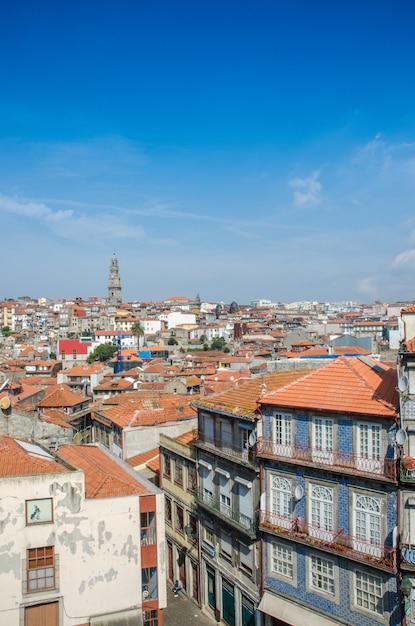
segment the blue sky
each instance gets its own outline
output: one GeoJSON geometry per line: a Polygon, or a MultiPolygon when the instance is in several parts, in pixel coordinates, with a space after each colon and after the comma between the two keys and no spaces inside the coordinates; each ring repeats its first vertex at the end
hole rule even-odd
{"type": "Polygon", "coordinates": [[[199,295],[203,300],[247,303],[258,297],[287,302],[299,300],[374,302],[415,299],[415,38],[415,4],[406,0],[325,1],[233,0],[187,1],[99,0],[47,1],[21,0],[0,5],[0,177],[1,265],[0,298],[23,295],[52,297],[105,296],[112,252],[119,258],[124,300],[161,300],[174,295],[199,295]]]}

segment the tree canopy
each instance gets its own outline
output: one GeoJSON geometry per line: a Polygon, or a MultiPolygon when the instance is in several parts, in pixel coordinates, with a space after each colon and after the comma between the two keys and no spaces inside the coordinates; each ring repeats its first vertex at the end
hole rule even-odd
{"type": "Polygon", "coordinates": [[[105,343],[107,344],[102,344],[96,347],[89,355],[87,360],[89,364],[95,361],[99,361],[106,362],[112,358],[117,349],[115,345],[111,343],[105,343]]]}

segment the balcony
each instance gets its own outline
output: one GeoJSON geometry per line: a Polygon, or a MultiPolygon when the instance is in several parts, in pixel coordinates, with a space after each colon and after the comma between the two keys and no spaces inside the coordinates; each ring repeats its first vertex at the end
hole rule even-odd
{"type": "Polygon", "coordinates": [[[252,449],[248,449],[241,445],[237,445],[233,443],[224,442],[224,441],[218,438],[213,438],[199,432],[198,438],[196,442],[196,445],[204,449],[208,450],[213,448],[216,452],[220,451],[221,456],[225,456],[232,460],[235,460],[246,465],[246,463],[253,465],[255,464],[255,454],[252,449]]]}
{"type": "MultiPolygon", "coordinates": [[[[343,529],[337,530],[328,530],[309,524],[298,518],[285,518],[267,511],[259,510],[259,529],[263,531],[308,545],[349,558],[389,571],[395,571],[397,566],[396,549],[379,543],[375,543],[346,534],[343,529]]],[[[415,550],[414,552],[414,563],[415,561],[415,550]]]]}
{"type": "MultiPolygon", "coordinates": [[[[256,453],[258,457],[286,461],[301,465],[311,465],[314,467],[328,468],[332,471],[343,472],[356,475],[363,475],[369,478],[386,480],[394,483],[397,479],[396,464],[396,459],[377,459],[373,457],[363,457],[363,456],[345,452],[322,450],[310,447],[303,447],[291,445],[282,445],[270,439],[259,438],[256,447],[256,453]]],[[[415,469],[414,471],[414,481],[415,479],[415,469]]]]}
{"type": "Polygon", "coordinates": [[[246,534],[251,538],[255,538],[256,534],[256,525],[254,521],[238,511],[235,510],[221,502],[219,498],[198,487],[195,492],[196,503],[238,530],[246,534]]]}

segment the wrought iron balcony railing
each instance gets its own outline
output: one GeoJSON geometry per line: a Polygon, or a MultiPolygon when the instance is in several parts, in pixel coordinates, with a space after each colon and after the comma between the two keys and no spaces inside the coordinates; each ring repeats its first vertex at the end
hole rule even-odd
{"type": "Polygon", "coordinates": [[[230,442],[223,441],[219,438],[213,438],[199,432],[198,438],[196,444],[204,444],[204,446],[214,448],[222,453],[239,461],[246,463],[254,464],[255,460],[255,456],[254,451],[250,448],[230,442]]]}
{"type": "Polygon", "coordinates": [[[316,465],[321,467],[328,466],[332,469],[342,470],[346,470],[351,473],[360,474],[370,477],[379,479],[381,477],[388,480],[395,481],[397,476],[395,459],[382,458],[380,459],[373,457],[337,451],[323,450],[311,447],[304,447],[300,446],[279,444],[271,439],[259,438],[256,447],[256,453],[258,457],[274,459],[287,460],[294,463],[316,465]]]}
{"type": "Polygon", "coordinates": [[[319,527],[309,524],[298,518],[290,518],[278,515],[264,510],[259,510],[259,529],[275,535],[284,536],[289,539],[295,539],[303,543],[348,557],[390,570],[395,570],[397,562],[396,555],[396,549],[379,542],[370,541],[345,533],[343,529],[336,530],[319,527]]]}
{"type": "Polygon", "coordinates": [[[224,503],[217,497],[200,487],[195,489],[195,497],[197,503],[228,522],[239,530],[247,534],[251,537],[255,536],[256,532],[256,525],[254,521],[242,513],[236,510],[224,503]]]}

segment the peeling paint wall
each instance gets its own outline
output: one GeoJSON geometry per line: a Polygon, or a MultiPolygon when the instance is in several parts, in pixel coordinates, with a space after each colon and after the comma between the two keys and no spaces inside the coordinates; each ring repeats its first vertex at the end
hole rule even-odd
{"type": "MultiPolygon", "coordinates": [[[[20,606],[34,604],[60,597],[63,604],[63,617],[62,626],[74,626],[88,621],[90,617],[141,606],[140,527],[139,497],[135,496],[85,500],[84,475],[79,470],[62,474],[5,478],[0,479],[0,623],[9,626],[19,626],[20,606]],[[23,594],[23,580],[25,573],[26,549],[34,547],[40,547],[54,545],[57,558],[57,585],[55,590],[27,594],[23,594]],[[53,521],[49,523],[26,523],[26,500],[53,498],[53,521]]],[[[165,577],[165,569],[160,575],[165,577]]]]}

